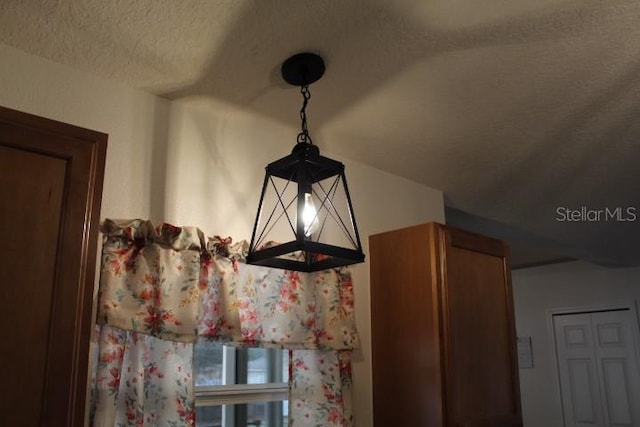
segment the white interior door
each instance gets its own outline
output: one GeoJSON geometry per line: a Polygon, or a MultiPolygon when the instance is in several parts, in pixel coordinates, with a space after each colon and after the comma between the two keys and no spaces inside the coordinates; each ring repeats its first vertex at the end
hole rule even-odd
{"type": "Polygon", "coordinates": [[[564,415],[566,427],[583,427],[587,426],[608,427],[625,426],[640,427],[640,364],[638,354],[638,340],[635,313],[629,309],[573,314],[554,315],[553,320],[555,332],[557,357],[564,415]]]}

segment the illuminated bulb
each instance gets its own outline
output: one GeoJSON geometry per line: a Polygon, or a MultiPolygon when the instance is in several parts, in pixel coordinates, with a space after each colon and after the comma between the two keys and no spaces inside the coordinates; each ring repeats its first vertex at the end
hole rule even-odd
{"type": "Polygon", "coordinates": [[[318,220],[317,211],[314,204],[311,193],[305,193],[305,202],[303,211],[302,216],[304,227],[304,231],[305,237],[310,237],[316,230],[319,221],[318,220]]]}

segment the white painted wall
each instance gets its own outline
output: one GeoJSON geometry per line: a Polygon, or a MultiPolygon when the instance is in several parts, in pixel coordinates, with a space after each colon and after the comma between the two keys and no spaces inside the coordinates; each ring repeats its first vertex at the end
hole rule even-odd
{"type": "MultiPolygon", "coordinates": [[[[0,105],[110,134],[109,136],[101,218],[149,218],[156,223],[164,221],[180,225],[197,225],[208,235],[232,236],[234,240],[249,239],[266,163],[290,153],[297,131],[248,112],[210,100],[168,101],[118,83],[102,79],[71,68],[32,56],[0,44],[0,105]]],[[[322,152],[344,162],[358,226],[367,253],[368,235],[429,221],[444,221],[443,197],[441,192],[387,173],[322,152]]],[[[356,316],[363,347],[355,354],[354,373],[354,408],[358,425],[365,427],[372,425],[370,302],[369,297],[369,268],[368,262],[352,267],[356,298],[356,316]]]]}
{"type": "Polygon", "coordinates": [[[156,177],[163,171],[152,164],[162,153],[163,144],[166,139],[166,128],[169,109],[169,102],[147,93],[48,61],[0,44],[0,105],[10,108],[102,132],[109,134],[102,213],[113,218],[149,217],[156,206],[156,177]]]}
{"type": "Polygon", "coordinates": [[[601,307],[640,300],[640,268],[614,269],[601,267],[582,262],[572,262],[512,271],[517,332],[519,336],[532,336],[534,369],[520,369],[520,380],[524,427],[563,427],[562,410],[557,379],[553,362],[554,345],[549,320],[551,310],[578,307],[601,307]]]}

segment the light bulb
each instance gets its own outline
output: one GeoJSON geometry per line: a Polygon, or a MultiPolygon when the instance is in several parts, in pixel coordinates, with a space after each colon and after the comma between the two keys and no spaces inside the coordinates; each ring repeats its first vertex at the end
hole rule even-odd
{"type": "Polygon", "coordinates": [[[317,210],[316,209],[312,197],[311,193],[305,193],[305,202],[303,211],[302,215],[304,230],[305,237],[310,237],[317,227],[319,221],[318,220],[317,210]]]}

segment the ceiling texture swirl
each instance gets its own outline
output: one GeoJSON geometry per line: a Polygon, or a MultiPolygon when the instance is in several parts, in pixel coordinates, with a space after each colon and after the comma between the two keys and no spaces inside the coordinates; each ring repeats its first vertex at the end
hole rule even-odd
{"type": "Polygon", "coordinates": [[[444,191],[449,223],[506,239],[513,247],[515,264],[521,265],[564,258],[576,258],[611,267],[640,266],[640,3],[636,0],[532,0],[515,2],[504,0],[344,0],[280,0],[268,1],[234,0],[3,0],[0,4],[0,43],[171,99],[199,96],[213,98],[297,128],[298,98],[280,77],[280,63],[295,52],[308,51],[322,54],[328,67],[324,78],[312,86],[313,102],[309,113],[315,142],[323,149],[444,191]]]}

